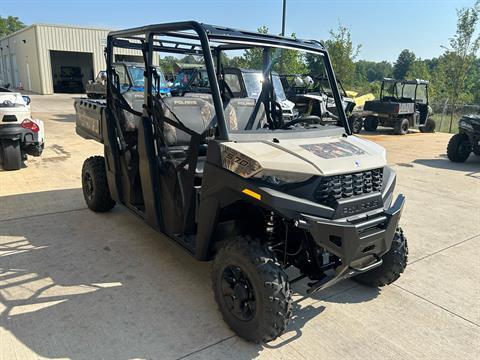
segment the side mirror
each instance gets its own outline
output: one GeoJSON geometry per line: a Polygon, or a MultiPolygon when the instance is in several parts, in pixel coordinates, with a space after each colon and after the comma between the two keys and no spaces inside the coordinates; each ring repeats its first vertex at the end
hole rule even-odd
{"type": "Polygon", "coordinates": [[[31,101],[30,97],[26,95],[22,95],[22,97],[27,106],[31,103],[31,101]]]}

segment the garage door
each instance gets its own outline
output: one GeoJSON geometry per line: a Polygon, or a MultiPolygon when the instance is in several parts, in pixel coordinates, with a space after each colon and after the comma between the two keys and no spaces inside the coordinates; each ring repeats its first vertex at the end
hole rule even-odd
{"type": "Polygon", "coordinates": [[[135,55],[131,55],[115,54],[115,62],[119,62],[136,63],[144,63],[144,60],[142,56],[140,54],[139,56],[135,55]]]}
{"type": "Polygon", "coordinates": [[[58,51],[50,50],[50,54],[52,70],[53,86],[55,93],[84,93],[87,82],[94,77],[93,68],[93,53],[58,51]]]}

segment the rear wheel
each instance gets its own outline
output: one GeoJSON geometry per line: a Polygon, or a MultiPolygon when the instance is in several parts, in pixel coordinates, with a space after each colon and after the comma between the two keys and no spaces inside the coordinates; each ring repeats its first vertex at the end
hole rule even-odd
{"type": "Polygon", "coordinates": [[[395,123],[394,130],[394,134],[399,135],[406,135],[408,132],[409,127],[409,123],[408,119],[404,118],[402,119],[397,119],[395,123]]]}
{"type": "Polygon", "coordinates": [[[429,118],[426,121],[425,125],[421,127],[419,127],[420,132],[425,133],[432,133],[435,131],[436,125],[435,121],[433,119],[429,118]]]}
{"type": "Polygon", "coordinates": [[[472,146],[467,135],[463,134],[455,134],[450,140],[447,147],[447,155],[449,159],[453,162],[465,162],[469,156],[472,150],[472,146]]]}
{"type": "Polygon", "coordinates": [[[394,236],[390,250],[382,257],[383,263],[379,267],[351,278],[354,280],[364,285],[374,287],[382,287],[390,284],[397,280],[404,271],[407,265],[408,255],[408,247],[407,240],[403,233],[402,229],[398,228],[394,236]]]}
{"type": "Polygon", "coordinates": [[[233,331],[241,337],[249,341],[260,342],[267,342],[273,340],[284,332],[291,314],[292,301],[288,278],[280,264],[276,260],[274,254],[265,246],[258,241],[246,236],[237,236],[220,249],[214,260],[212,274],[212,283],[216,301],[225,321],[233,331]]]}
{"type": "Polygon", "coordinates": [[[3,170],[17,170],[21,168],[22,162],[22,155],[19,140],[13,140],[5,139],[1,141],[3,161],[3,170]]]}
{"type": "Polygon", "coordinates": [[[114,207],[115,202],[111,197],[106,174],[105,161],[102,156],[94,156],[85,160],[82,169],[82,187],[85,200],[87,204],[88,208],[96,212],[105,212],[110,210],[114,207]]]}
{"type": "Polygon", "coordinates": [[[367,131],[372,131],[370,132],[376,131],[376,130],[378,126],[378,119],[376,116],[372,116],[370,115],[371,116],[367,116],[364,122],[364,129],[367,131]]]}
{"type": "Polygon", "coordinates": [[[353,117],[353,116],[349,118],[349,125],[352,132],[352,133],[356,134],[360,133],[361,130],[363,126],[363,119],[359,117],[353,117]]]}

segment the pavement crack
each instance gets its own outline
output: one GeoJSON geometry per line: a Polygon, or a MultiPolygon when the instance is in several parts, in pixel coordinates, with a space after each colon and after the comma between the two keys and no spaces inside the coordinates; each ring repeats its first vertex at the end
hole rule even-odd
{"type": "Polygon", "coordinates": [[[216,342],[203,347],[192,352],[182,356],[176,359],[177,360],[185,359],[186,358],[212,347],[235,337],[235,335],[232,335],[228,337],[220,340],[216,342]]]}
{"type": "Polygon", "coordinates": [[[457,243],[453,244],[434,252],[430,254],[423,256],[425,257],[420,258],[408,263],[409,266],[413,265],[413,264],[428,258],[432,256],[442,252],[451,248],[457,246],[474,239],[480,236],[480,234],[476,234],[476,235],[470,237],[457,243]]]}
{"type": "Polygon", "coordinates": [[[0,223],[10,221],[18,220],[27,219],[35,217],[52,215],[61,214],[71,212],[79,211],[83,210],[87,210],[87,208],[76,208],[78,209],[74,209],[59,211],[47,213],[36,214],[19,217],[13,218],[4,219],[0,219],[0,223]]]}
{"type": "Polygon", "coordinates": [[[427,299],[426,298],[414,293],[414,292],[408,290],[396,284],[392,285],[424,301],[429,303],[434,306],[439,308],[469,323],[477,327],[480,327],[480,325],[458,314],[457,314],[450,310],[427,299]]]}

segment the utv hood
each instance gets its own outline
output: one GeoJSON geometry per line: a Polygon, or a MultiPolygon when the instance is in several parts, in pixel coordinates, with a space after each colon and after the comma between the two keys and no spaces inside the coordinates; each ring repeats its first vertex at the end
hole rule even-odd
{"type": "Polygon", "coordinates": [[[353,136],[336,136],[332,137],[294,139],[281,140],[277,142],[269,141],[247,142],[230,142],[222,143],[222,161],[224,167],[244,177],[279,175],[295,175],[299,177],[312,176],[326,176],[357,172],[384,167],[386,163],[386,153],[384,148],[372,142],[353,136]]]}

